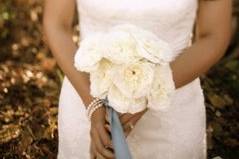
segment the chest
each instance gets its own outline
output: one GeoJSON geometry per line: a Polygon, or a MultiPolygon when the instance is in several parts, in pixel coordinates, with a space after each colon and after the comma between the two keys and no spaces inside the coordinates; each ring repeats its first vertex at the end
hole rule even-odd
{"type": "Polygon", "coordinates": [[[180,20],[180,18],[184,18],[188,15],[192,15],[196,12],[198,4],[198,0],[77,0],[79,12],[86,13],[91,16],[100,18],[105,19],[117,19],[128,20],[132,19],[137,20],[145,19],[146,18],[154,20],[180,20]]]}

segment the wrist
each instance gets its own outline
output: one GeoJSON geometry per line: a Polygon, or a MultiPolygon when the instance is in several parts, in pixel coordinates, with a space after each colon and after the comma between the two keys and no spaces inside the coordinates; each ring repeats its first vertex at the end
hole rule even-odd
{"type": "Polygon", "coordinates": [[[98,98],[93,98],[93,99],[87,107],[86,112],[86,114],[89,120],[91,121],[92,116],[94,113],[96,111],[100,108],[104,106],[104,103],[102,99],[98,98]]]}
{"type": "Polygon", "coordinates": [[[88,107],[95,98],[94,97],[89,95],[90,96],[88,96],[84,98],[82,98],[82,100],[84,104],[86,109],[88,108],[88,107]]]}

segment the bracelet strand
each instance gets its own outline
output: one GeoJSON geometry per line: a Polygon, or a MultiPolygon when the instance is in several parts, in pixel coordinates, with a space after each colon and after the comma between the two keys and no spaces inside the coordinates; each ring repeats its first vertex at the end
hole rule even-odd
{"type": "Polygon", "coordinates": [[[93,108],[94,110],[94,107],[100,104],[101,103],[102,103],[99,99],[98,101],[93,103],[93,104],[90,105],[89,109],[87,109],[87,116],[89,116],[89,115],[92,110],[93,108]]]}
{"type": "Polygon", "coordinates": [[[86,112],[86,114],[89,120],[91,120],[91,118],[93,114],[96,110],[104,105],[103,100],[99,98],[95,98],[88,106],[86,112]]]}
{"type": "Polygon", "coordinates": [[[99,104],[94,106],[91,110],[88,115],[88,119],[91,121],[92,116],[95,111],[99,108],[103,106],[103,103],[99,103],[99,104]]]}
{"type": "MultiPolygon", "coordinates": [[[[100,99],[99,98],[95,98],[87,107],[86,111],[89,112],[89,111],[92,107],[93,105],[100,101],[100,99]]],[[[87,112],[87,114],[88,114],[88,113],[87,112]]]]}

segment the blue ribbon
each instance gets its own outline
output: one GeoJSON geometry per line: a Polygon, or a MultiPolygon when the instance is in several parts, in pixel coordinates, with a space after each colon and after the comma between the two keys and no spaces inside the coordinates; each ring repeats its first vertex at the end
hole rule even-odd
{"type": "Polygon", "coordinates": [[[118,113],[108,104],[108,101],[106,97],[105,104],[107,106],[107,110],[108,112],[110,125],[111,131],[112,140],[114,151],[114,152],[116,159],[132,159],[129,149],[128,144],[127,144],[123,129],[121,123],[119,119],[118,113]]]}

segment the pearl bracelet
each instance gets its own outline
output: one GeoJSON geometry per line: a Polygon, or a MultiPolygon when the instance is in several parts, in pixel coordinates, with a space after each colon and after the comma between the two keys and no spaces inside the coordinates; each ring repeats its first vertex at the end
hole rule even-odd
{"type": "Polygon", "coordinates": [[[95,110],[101,107],[102,105],[103,107],[103,101],[99,98],[95,98],[88,106],[86,112],[86,114],[88,117],[90,121],[92,114],[95,112],[93,111],[97,111],[95,110]]]}
{"type": "Polygon", "coordinates": [[[87,116],[89,116],[89,114],[93,111],[91,110],[95,108],[94,107],[102,103],[100,100],[96,102],[91,105],[90,106],[88,110],[87,111],[87,116]]]}
{"type": "Polygon", "coordinates": [[[100,103],[98,104],[93,107],[92,108],[88,115],[89,122],[90,120],[91,122],[91,118],[94,112],[99,108],[105,105],[102,103],[100,103]]]}

